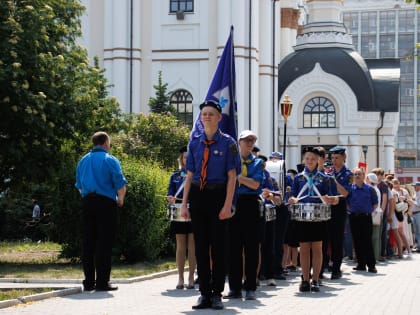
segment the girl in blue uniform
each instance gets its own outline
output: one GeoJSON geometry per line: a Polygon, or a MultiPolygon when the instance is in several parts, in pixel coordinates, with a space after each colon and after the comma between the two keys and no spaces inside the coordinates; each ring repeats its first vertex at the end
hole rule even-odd
{"type": "MultiPolygon", "coordinates": [[[[319,276],[322,264],[322,240],[325,239],[327,231],[327,221],[297,221],[296,226],[300,249],[300,260],[302,271],[302,281],[299,288],[300,292],[312,291],[319,292],[319,276]],[[312,264],[313,268],[312,277],[312,283],[309,284],[311,260],[311,252],[312,254],[312,264]]],[[[319,157],[319,150],[308,146],[305,150],[303,158],[305,167],[303,172],[297,175],[294,179],[292,190],[292,197],[288,199],[289,204],[302,203],[315,203],[338,204],[338,199],[334,187],[327,176],[317,170],[317,166],[319,157]],[[299,200],[297,195],[307,196],[299,200]]]]}
{"type": "MultiPolygon", "coordinates": [[[[191,221],[180,217],[171,221],[171,234],[175,234],[176,238],[176,260],[178,271],[178,283],[176,287],[178,289],[184,289],[184,269],[186,257],[188,257],[189,267],[189,276],[187,289],[194,289],[194,273],[196,265],[195,250],[191,221]]],[[[180,155],[178,160],[179,164],[179,170],[176,171],[171,175],[168,190],[168,200],[169,204],[181,203],[183,195],[183,185],[186,174],[185,168],[187,155],[187,146],[180,149],[180,155]]]]}

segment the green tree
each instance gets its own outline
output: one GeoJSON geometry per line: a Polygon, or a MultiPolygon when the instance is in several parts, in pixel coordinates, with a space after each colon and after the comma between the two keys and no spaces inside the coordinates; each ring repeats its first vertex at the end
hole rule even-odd
{"type": "Polygon", "coordinates": [[[170,169],[177,168],[177,159],[179,155],[179,149],[183,146],[187,145],[190,131],[188,127],[182,123],[178,121],[176,117],[171,115],[150,113],[151,114],[140,114],[131,116],[130,127],[125,133],[121,133],[113,138],[113,152],[122,157],[129,156],[138,159],[144,159],[153,160],[158,162],[163,166],[170,169]]]}
{"type": "Polygon", "coordinates": [[[149,102],[148,104],[150,108],[152,113],[174,113],[177,111],[176,110],[173,106],[169,104],[169,96],[167,92],[167,88],[168,84],[167,83],[163,83],[162,78],[162,73],[163,72],[159,71],[158,76],[158,84],[153,86],[156,92],[155,97],[155,98],[151,97],[149,98],[149,102]]]}
{"type": "Polygon", "coordinates": [[[107,98],[106,91],[107,83],[101,70],[96,66],[90,66],[86,50],[75,42],[81,34],[80,21],[84,8],[79,1],[69,0],[30,0],[26,1],[0,1],[0,179],[0,191],[17,184],[23,184],[29,180],[41,182],[50,177],[65,161],[62,152],[63,145],[73,148],[84,142],[96,130],[114,131],[121,127],[120,111],[116,99],[107,98]]]}

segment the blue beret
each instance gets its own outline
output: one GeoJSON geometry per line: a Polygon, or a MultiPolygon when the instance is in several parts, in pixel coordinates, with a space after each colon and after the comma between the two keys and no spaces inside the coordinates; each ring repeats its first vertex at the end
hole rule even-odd
{"type": "Polygon", "coordinates": [[[332,148],[329,151],[330,153],[335,154],[345,154],[346,148],[345,148],[341,146],[336,146],[332,148]]]}
{"type": "Polygon", "coordinates": [[[201,111],[204,107],[209,106],[213,107],[214,108],[220,113],[222,113],[222,109],[218,102],[217,102],[213,100],[207,100],[200,104],[199,108],[201,111]]]}

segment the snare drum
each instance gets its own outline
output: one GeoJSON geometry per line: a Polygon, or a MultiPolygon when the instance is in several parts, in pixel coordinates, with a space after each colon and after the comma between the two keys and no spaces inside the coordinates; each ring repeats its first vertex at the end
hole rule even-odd
{"type": "Polygon", "coordinates": [[[181,216],[181,203],[176,203],[174,204],[168,204],[167,209],[167,214],[170,221],[181,222],[190,222],[191,220],[190,218],[186,219],[185,218],[181,216]]]}
{"type": "Polygon", "coordinates": [[[275,205],[271,204],[265,204],[265,221],[268,222],[275,220],[276,220],[276,209],[275,205]]]}
{"type": "Polygon", "coordinates": [[[331,218],[331,210],[330,205],[325,204],[321,203],[297,203],[289,205],[289,210],[291,214],[291,220],[300,221],[311,221],[315,222],[326,221],[331,218]]]}

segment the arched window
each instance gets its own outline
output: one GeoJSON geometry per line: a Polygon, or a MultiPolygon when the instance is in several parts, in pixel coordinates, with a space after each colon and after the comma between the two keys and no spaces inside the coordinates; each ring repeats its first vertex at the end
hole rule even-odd
{"type": "Polygon", "coordinates": [[[170,100],[170,104],[176,109],[177,113],[177,118],[188,126],[192,127],[193,123],[193,107],[192,103],[193,99],[192,95],[188,91],[183,89],[179,89],[172,93],[170,100]]]}
{"type": "Polygon", "coordinates": [[[336,128],[336,113],[334,104],[328,99],[324,97],[314,97],[307,102],[304,107],[303,112],[303,128],[336,128]]]}

